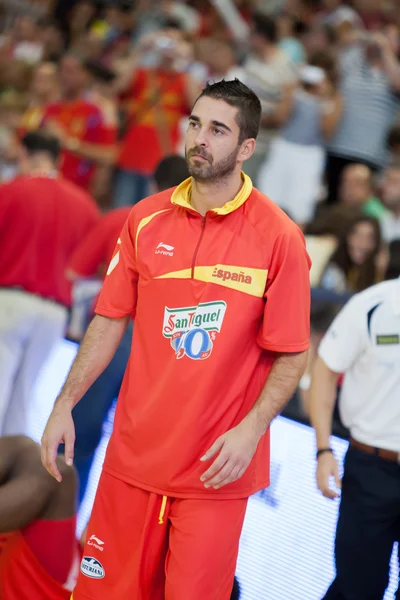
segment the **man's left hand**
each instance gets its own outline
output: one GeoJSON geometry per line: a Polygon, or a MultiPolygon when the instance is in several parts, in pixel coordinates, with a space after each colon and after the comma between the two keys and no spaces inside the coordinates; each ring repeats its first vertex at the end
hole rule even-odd
{"type": "Polygon", "coordinates": [[[245,420],[237,426],[218,438],[212,446],[201,459],[205,462],[217,456],[208,470],[202,475],[201,480],[204,484],[206,488],[211,488],[218,489],[241,478],[248,467],[256,451],[261,436],[256,431],[250,420],[245,420]]]}

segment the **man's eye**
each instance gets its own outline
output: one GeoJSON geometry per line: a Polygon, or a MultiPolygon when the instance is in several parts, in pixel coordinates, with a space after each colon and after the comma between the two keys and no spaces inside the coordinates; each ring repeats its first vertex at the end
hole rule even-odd
{"type": "Polygon", "coordinates": [[[216,128],[213,129],[215,130],[213,130],[216,135],[220,135],[224,132],[220,129],[216,128]]]}

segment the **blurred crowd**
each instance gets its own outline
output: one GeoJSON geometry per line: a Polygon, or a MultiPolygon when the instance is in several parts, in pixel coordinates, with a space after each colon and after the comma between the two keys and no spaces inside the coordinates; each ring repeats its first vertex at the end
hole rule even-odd
{"type": "MultiPolygon", "coordinates": [[[[154,190],[156,169],[164,158],[184,155],[183,137],[190,108],[206,81],[239,78],[256,92],[263,105],[262,125],[255,154],[244,166],[254,185],[279,205],[303,229],[312,263],[311,278],[317,321],[328,327],[337,307],[351,295],[384,279],[391,254],[399,252],[400,226],[400,14],[395,0],[165,0],[157,2],[150,0],[3,0],[0,9],[0,180],[6,185],[21,171],[21,141],[27,133],[41,130],[56,137],[61,149],[61,174],[94,198],[99,213],[130,208],[154,190]]],[[[75,301],[92,297],[99,290],[92,276],[104,276],[105,260],[80,269],[71,267],[69,274],[73,280],[92,278],[85,288],[75,287],[75,301]]],[[[70,336],[79,340],[85,330],[75,309],[70,325],[70,336]]],[[[186,171],[181,164],[175,177],[184,178],[186,171]]],[[[125,212],[113,220],[118,226],[125,212]]],[[[80,255],[88,257],[84,244],[80,255]]]]}

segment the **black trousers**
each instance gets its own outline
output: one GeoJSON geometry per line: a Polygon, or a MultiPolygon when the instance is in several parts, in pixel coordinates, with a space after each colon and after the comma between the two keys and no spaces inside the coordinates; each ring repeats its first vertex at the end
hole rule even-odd
{"type": "MultiPolygon", "coordinates": [[[[335,546],[336,577],[325,596],[325,600],[382,600],[389,581],[389,566],[394,543],[400,539],[400,465],[360,451],[350,447],[346,455],[340,507],[335,546]]],[[[400,600],[400,590],[396,595],[396,600],[400,600]]]]}

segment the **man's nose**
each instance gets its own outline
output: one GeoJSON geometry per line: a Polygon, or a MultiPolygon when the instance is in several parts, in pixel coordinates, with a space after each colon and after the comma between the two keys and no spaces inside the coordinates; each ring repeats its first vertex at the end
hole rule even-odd
{"type": "Polygon", "coordinates": [[[196,146],[200,146],[205,147],[207,146],[207,140],[206,133],[203,128],[200,128],[197,132],[197,133],[196,137],[194,141],[196,146]]]}

